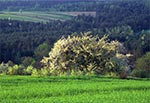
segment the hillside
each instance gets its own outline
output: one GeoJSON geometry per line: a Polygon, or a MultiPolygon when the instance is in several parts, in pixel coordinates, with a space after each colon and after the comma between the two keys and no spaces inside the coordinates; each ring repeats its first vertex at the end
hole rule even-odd
{"type": "Polygon", "coordinates": [[[113,0],[103,1],[99,0],[93,1],[78,1],[80,0],[72,1],[65,1],[67,0],[56,1],[52,1],[43,1],[45,2],[39,1],[0,1],[0,62],[8,63],[12,62],[19,65],[32,65],[33,67],[41,69],[41,66],[40,62],[44,55],[46,57],[56,41],[62,37],[66,37],[69,35],[81,35],[81,32],[90,32],[94,35],[97,35],[102,38],[105,34],[109,35],[109,40],[116,40],[124,44],[128,52],[134,55],[130,62],[133,70],[136,61],[150,51],[150,33],[148,32],[150,29],[150,8],[148,0],[113,0]],[[30,58],[32,64],[28,63],[30,58]],[[42,55],[41,50],[45,51],[42,55]],[[43,50],[43,48],[49,48],[48,49],[43,50]]]}
{"type": "Polygon", "coordinates": [[[150,103],[149,95],[150,97],[150,0],[0,0],[0,103],[150,103]]]}

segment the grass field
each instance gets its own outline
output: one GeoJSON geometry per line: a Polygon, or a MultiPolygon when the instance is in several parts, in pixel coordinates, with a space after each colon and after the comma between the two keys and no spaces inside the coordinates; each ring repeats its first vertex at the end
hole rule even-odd
{"type": "Polygon", "coordinates": [[[150,103],[150,80],[138,79],[140,80],[123,80],[110,78],[94,77],[38,77],[18,76],[0,76],[0,103],[150,103]]]}
{"type": "Polygon", "coordinates": [[[18,20],[25,21],[40,22],[44,22],[44,23],[49,21],[52,20],[59,20],[64,21],[73,19],[71,18],[78,15],[86,14],[84,15],[87,15],[96,16],[96,12],[39,12],[41,11],[37,12],[34,11],[30,12],[25,12],[25,11],[21,13],[22,12],[2,12],[1,10],[0,15],[0,19],[5,19],[18,20]]]}

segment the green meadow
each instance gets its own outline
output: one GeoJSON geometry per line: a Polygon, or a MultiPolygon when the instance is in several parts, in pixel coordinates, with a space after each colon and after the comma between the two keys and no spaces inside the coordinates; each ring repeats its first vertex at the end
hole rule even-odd
{"type": "Polygon", "coordinates": [[[0,76],[0,103],[150,103],[150,98],[149,100],[150,92],[150,80],[148,79],[125,79],[125,80],[114,78],[101,77],[93,76],[85,76],[77,77],[73,76],[65,77],[41,77],[21,76],[0,76]]]}

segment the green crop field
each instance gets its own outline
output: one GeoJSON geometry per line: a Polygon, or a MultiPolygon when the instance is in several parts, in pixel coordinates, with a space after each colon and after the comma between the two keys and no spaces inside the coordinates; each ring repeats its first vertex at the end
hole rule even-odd
{"type": "Polygon", "coordinates": [[[0,14],[0,19],[4,19],[17,20],[25,21],[38,22],[45,22],[43,23],[53,20],[59,20],[63,21],[70,20],[75,16],[84,14],[87,15],[95,16],[96,14],[96,12],[39,12],[41,11],[37,12],[34,11],[30,12],[32,11],[28,12],[27,11],[25,12],[26,11],[22,12],[7,12],[1,11],[0,14]]]}
{"type": "Polygon", "coordinates": [[[18,20],[25,21],[40,22],[44,22],[44,23],[49,21],[52,20],[60,20],[62,21],[69,20],[74,16],[67,14],[65,14],[57,12],[21,12],[23,13],[19,12],[0,12],[0,19],[5,19],[18,20]]]}
{"type": "Polygon", "coordinates": [[[40,77],[18,76],[0,76],[0,103],[150,103],[150,80],[146,79],[132,80],[125,80],[109,78],[101,77],[91,77],[87,76],[83,77],[40,77]]]}

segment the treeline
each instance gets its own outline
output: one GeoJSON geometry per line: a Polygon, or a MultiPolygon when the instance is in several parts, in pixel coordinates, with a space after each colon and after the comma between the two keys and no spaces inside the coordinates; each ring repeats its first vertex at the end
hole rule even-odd
{"type": "MultiPolygon", "coordinates": [[[[26,30],[24,27],[24,31],[20,31],[20,30],[19,26],[17,31],[17,26],[13,26],[16,27],[13,31],[13,28],[10,29],[9,21],[6,22],[4,19],[5,23],[9,26],[1,29],[0,31],[4,31],[2,32],[0,32],[0,57],[1,62],[6,62],[10,60],[14,62],[15,63],[21,63],[21,58],[28,56],[35,58],[39,58],[35,56],[35,52],[34,52],[39,45],[43,43],[46,43],[50,45],[51,48],[53,45],[61,36],[66,35],[73,33],[76,35],[76,30],[69,26],[69,25],[74,23],[72,21],[63,23],[59,21],[57,21],[53,22],[55,26],[55,27],[49,25],[53,23],[52,22],[47,24],[35,23],[24,22],[16,21],[11,22],[12,24],[13,25],[18,23],[22,24],[22,27],[26,26],[26,30]],[[43,27],[44,29],[41,28],[43,27]],[[9,30],[11,31],[6,31],[9,30]]],[[[102,29],[92,29],[90,30],[95,34],[100,34],[101,38],[104,34],[108,34],[110,35],[109,38],[113,40],[118,40],[121,42],[123,42],[126,47],[130,52],[134,54],[135,58],[135,59],[141,56],[150,50],[150,34],[148,31],[144,31],[144,30],[138,33],[138,34],[133,31],[130,26],[119,26],[117,27],[108,28],[102,29]]],[[[80,31],[83,32],[85,31],[84,28],[76,27],[76,28],[79,34],[80,31]]],[[[90,29],[90,28],[86,30],[89,31],[90,29]]]]}
{"type": "MultiPolygon", "coordinates": [[[[61,4],[65,5],[71,4],[72,7],[73,5],[78,3],[78,5],[81,5],[83,3],[91,2],[95,2],[95,0],[92,1],[88,0],[42,0],[44,1],[40,0],[6,0],[2,1],[4,0],[0,1],[0,11],[4,10],[11,11],[19,11],[21,8],[21,10],[30,11],[40,11],[38,10],[42,11],[49,10],[55,10],[53,9],[57,10],[56,8],[61,5],[63,5],[61,4]],[[81,4],[80,3],[81,1],[81,4]]],[[[73,6],[72,8],[74,8],[73,6]]]]}
{"type": "MultiPolygon", "coordinates": [[[[107,9],[109,8],[113,9],[114,8],[120,8],[120,7],[124,8],[130,7],[128,8],[134,8],[134,9],[133,11],[131,10],[131,12],[134,12],[135,9],[139,8],[141,5],[145,5],[146,7],[150,7],[150,1],[148,0],[42,0],[44,1],[40,0],[1,0],[0,3],[0,11],[33,11],[66,11],[66,12],[71,11],[103,11],[103,8],[107,9]],[[136,8],[133,7],[135,7],[136,4],[136,8]]],[[[143,6],[142,7],[142,9],[144,9],[143,6]]]]}
{"type": "MultiPolygon", "coordinates": [[[[44,42],[48,42],[50,45],[54,45],[53,44],[61,35],[60,36],[61,32],[56,30],[58,30],[58,27],[51,26],[56,24],[55,22],[52,22],[48,24],[38,23],[27,22],[15,21],[4,20],[0,20],[0,53],[1,57],[0,59],[1,63],[2,61],[6,62],[9,60],[11,60],[16,63],[20,63],[21,57],[28,56],[29,56],[33,57],[34,49],[39,45],[44,42]]],[[[59,22],[56,23],[58,24],[59,22]]]]}

